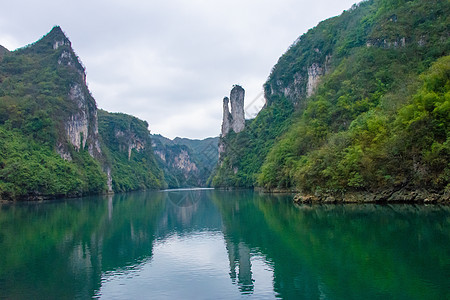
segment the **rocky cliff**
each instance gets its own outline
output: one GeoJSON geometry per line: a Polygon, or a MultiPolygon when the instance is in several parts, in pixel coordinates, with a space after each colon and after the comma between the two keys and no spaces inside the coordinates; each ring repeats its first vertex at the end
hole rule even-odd
{"type": "Polygon", "coordinates": [[[223,117],[220,137],[218,146],[219,158],[220,160],[220,155],[226,151],[225,146],[224,139],[232,130],[235,134],[241,132],[245,127],[245,118],[244,105],[245,91],[242,87],[238,85],[234,85],[230,93],[230,98],[226,97],[223,100],[223,117]],[[231,113],[229,106],[230,103],[231,109],[231,113]]]}
{"type": "MultiPolygon", "coordinates": [[[[309,97],[313,95],[323,75],[324,75],[329,71],[332,60],[332,55],[328,54],[324,55],[322,50],[318,48],[309,49],[311,63],[310,62],[301,66],[297,66],[288,72],[293,72],[292,76],[287,77],[277,72],[272,72],[272,73],[265,85],[265,97],[269,104],[278,97],[284,97],[290,101],[296,106],[300,105],[309,97]]],[[[292,47],[301,42],[299,38],[292,47]]],[[[283,63],[283,58],[282,56],[279,63],[283,63]]],[[[278,71],[278,69],[274,69],[274,71],[278,71]]]]}
{"type": "Polygon", "coordinates": [[[223,100],[223,120],[222,125],[221,136],[224,137],[232,130],[236,133],[241,132],[245,127],[245,120],[244,103],[245,91],[242,87],[238,85],[234,85],[230,93],[230,98],[226,97],[223,100]],[[230,112],[228,104],[229,102],[231,107],[231,112],[230,112]]]}
{"type": "Polygon", "coordinates": [[[76,152],[87,148],[91,156],[95,158],[101,158],[101,152],[98,131],[97,108],[96,103],[89,91],[86,84],[86,80],[85,69],[72,48],[71,43],[59,26],[56,26],[45,36],[34,44],[19,50],[18,53],[27,54],[31,56],[44,56],[48,59],[47,66],[60,73],[64,80],[63,85],[59,87],[62,98],[66,101],[64,109],[61,116],[64,130],[58,132],[57,152],[65,159],[72,160],[72,156],[66,140],[76,152]],[[64,91],[65,95],[61,93],[64,91]]]}

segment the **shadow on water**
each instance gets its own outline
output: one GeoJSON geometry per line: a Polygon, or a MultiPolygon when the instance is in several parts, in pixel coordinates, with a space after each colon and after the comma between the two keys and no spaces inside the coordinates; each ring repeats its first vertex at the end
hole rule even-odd
{"type": "MultiPolygon", "coordinates": [[[[181,191],[147,192],[53,202],[5,205],[0,205],[0,298],[11,299],[68,298],[88,298],[100,296],[99,292],[105,283],[105,274],[124,274],[138,272],[155,258],[155,245],[176,236],[190,239],[197,232],[221,234],[229,261],[224,270],[228,276],[223,285],[235,284],[240,295],[262,296],[258,289],[259,272],[255,265],[255,258],[262,258],[272,276],[267,287],[274,297],[289,299],[393,299],[449,299],[450,251],[450,208],[443,206],[389,205],[337,205],[297,206],[292,204],[290,196],[260,194],[250,191],[187,190],[181,191]]],[[[217,288],[216,292],[220,297],[221,289],[217,288]]],[[[175,285],[179,289],[187,288],[175,285]]]]}

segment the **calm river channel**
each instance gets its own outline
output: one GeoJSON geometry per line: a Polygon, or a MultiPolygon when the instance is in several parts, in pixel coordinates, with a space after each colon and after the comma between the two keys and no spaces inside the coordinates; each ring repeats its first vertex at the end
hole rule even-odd
{"type": "Polygon", "coordinates": [[[450,299],[450,207],[433,205],[352,205],[293,205],[291,195],[269,195],[251,191],[174,190],[172,191],[144,192],[37,203],[0,204],[0,299],[249,299],[450,299]]]}

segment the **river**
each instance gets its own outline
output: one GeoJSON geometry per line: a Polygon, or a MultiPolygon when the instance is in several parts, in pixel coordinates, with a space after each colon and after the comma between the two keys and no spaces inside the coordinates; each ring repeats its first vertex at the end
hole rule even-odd
{"type": "Polygon", "coordinates": [[[450,299],[450,207],[433,205],[377,205],[373,204],[319,205],[294,205],[290,195],[271,195],[250,191],[181,190],[175,191],[142,192],[37,203],[0,204],[0,299],[249,299],[450,299]]]}

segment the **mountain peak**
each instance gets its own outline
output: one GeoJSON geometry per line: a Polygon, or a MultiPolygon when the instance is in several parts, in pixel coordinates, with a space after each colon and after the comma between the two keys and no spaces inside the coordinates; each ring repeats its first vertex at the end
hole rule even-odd
{"type": "Polygon", "coordinates": [[[53,49],[57,49],[61,46],[66,45],[71,46],[71,44],[69,40],[65,34],[64,33],[60,26],[54,26],[50,32],[43,38],[52,42],[53,49]]]}

